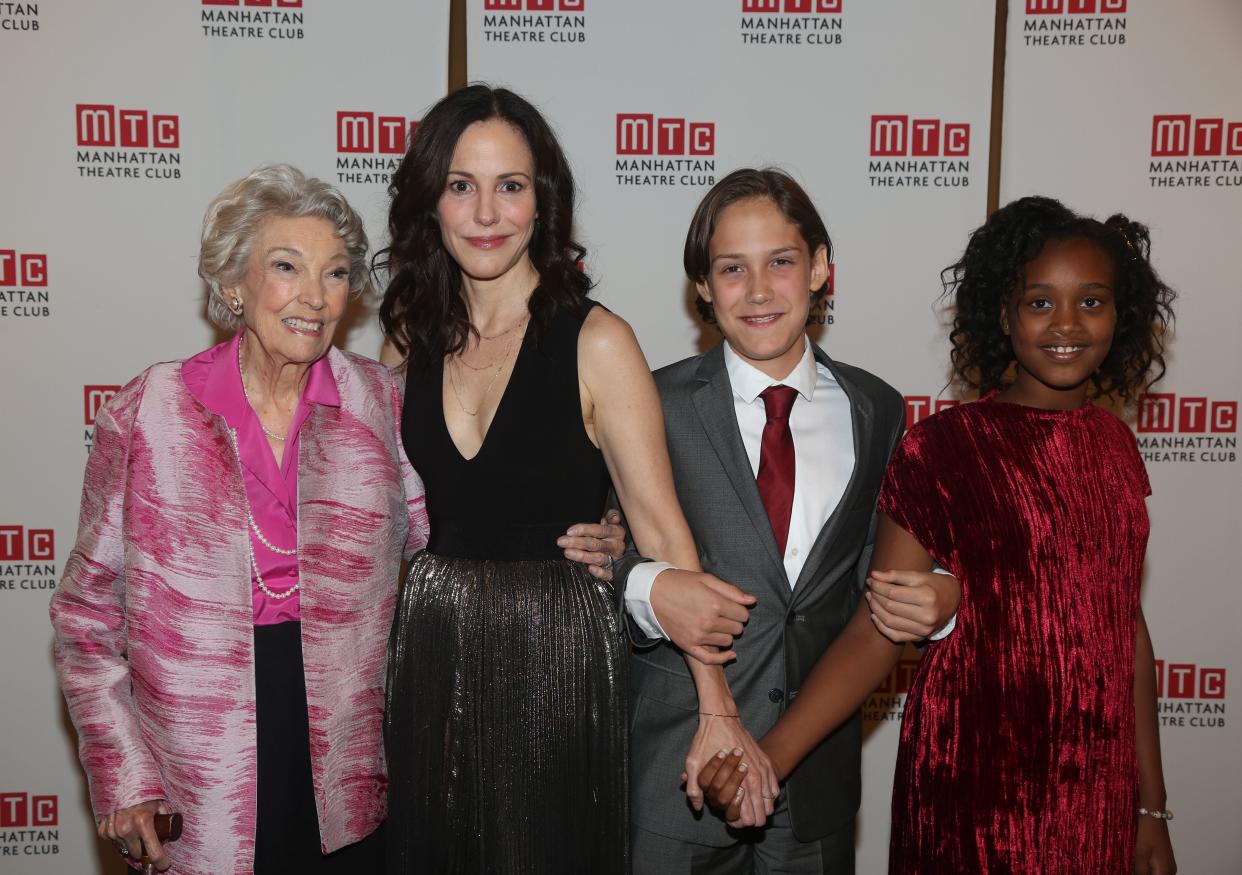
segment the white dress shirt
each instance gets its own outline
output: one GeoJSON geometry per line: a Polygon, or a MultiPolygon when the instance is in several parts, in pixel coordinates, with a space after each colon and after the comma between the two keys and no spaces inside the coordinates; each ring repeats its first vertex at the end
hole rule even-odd
{"type": "MultiPolygon", "coordinates": [[[[724,348],[725,365],[732,389],[735,415],[753,475],[757,476],[760,461],[762,433],[768,419],[761,393],[771,385],[787,385],[799,392],[788,418],[795,450],[795,480],[789,531],[783,561],[789,586],[793,588],[815,541],[843,495],[853,471],[855,459],[850,401],[828,368],[815,360],[808,340],[804,342],[804,352],[796,367],[782,380],[772,378],[738,356],[726,341],[724,348]]],[[[674,566],[652,561],[638,565],[629,574],[626,589],[626,607],[641,630],[650,637],[666,638],[650,605],[650,591],[657,574],[674,566]]]]}

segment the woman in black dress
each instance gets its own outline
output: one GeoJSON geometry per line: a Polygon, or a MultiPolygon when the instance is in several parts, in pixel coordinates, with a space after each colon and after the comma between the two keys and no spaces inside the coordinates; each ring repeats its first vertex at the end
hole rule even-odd
{"type": "MultiPolygon", "coordinates": [[[[656,386],[628,324],[587,298],[591,282],[580,266],[584,250],[570,239],[574,190],[568,164],[546,122],[528,102],[511,92],[475,84],[446,97],[425,115],[392,184],[391,245],[384,259],[392,278],[380,313],[387,333],[408,364],[402,439],[424,481],[432,536],[427,550],[416,557],[402,588],[391,641],[387,727],[390,786],[389,872],[620,873],[628,870],[628,819],[623,629],[612,587],[561,557],[556,538],[575,520],[599,518],[612,479],[640,553],[698,572],[697,552],[675,497],[656,386]]],[[[728,693],[722,669],[692,660],[704,712],[727,707],[728,693]]],[[[754,745],[735,720],[718,720],[721,746],[754,745]]]]}

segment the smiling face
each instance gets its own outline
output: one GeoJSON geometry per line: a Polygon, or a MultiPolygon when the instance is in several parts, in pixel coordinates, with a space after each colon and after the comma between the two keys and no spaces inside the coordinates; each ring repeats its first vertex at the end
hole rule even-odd
{"type": "Polygon", "coordinates": [[[534,272],[529,262],[528,249],[537,213],[534,183],[535,168],[532,152],[520,131],[500,119],[473,123],[463,132],[454,149],[444,190],[436,207],[444,245],[467,277],[482,281],[499,279],[518,266],[534,272]]]}
{"type": "Polygon", "coordinates": [[[337,325],[345,310],[350,288],[350,265],[347,247],[330,222],[318,217],[269,217],[260,223],[245,274],[238,286],[223,289],[227,303],[240,297],[242,316],[248,329],[275,363],[312,363],[327,352],[337,325]]]}
{"type": "Polygon", "coordinates": [[[1051,409],[1072,409],[1085,403],[1089,379],[1103,363],[1111,349],[1117,317],[1114,293],[1114,268],[1110,256],[1098,245],[1081,237],[1047,242],[1040,255],[1026,266],[1025,287],[1016,293],[1002,313],[1002,328],[1010,337],[1018,367],[1014,384],[1002,394],[1005,400],[1051,409]]]}
{"type": "Polygon", "coordinates": [[[821,287],[827,278],[827,250],[822,245],[812,254],[799,230],[770,198],[760,197],[736,201],[721,212],[709,244],[710,265],[705,281],[696,284],[700,297],[712,304],[716,321],[734,352],[774,379],[784,379],[802,357],[812,291],[821,287]]]}

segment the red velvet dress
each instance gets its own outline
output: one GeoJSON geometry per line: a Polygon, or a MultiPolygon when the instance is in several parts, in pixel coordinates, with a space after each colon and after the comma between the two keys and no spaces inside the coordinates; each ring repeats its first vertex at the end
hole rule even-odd
{"type": "Polygon", "coordinates": [[[924,653],[907,698],[894,784],[890,874],[1029,873],[1033,875],[1109,875],[1132,872],[1138,787],[1133,687],[1135,638],[1141,574],[1149,527],[1144,498],[1151,490],[1133,435],[1118,418],[1090,404],[1074,411],[1048,411],[996,401],[990,396],[931,417],[910,430],[894,455],[879,497],[880,509],[909,532],[962,584],[956,631],[924,653]]]}

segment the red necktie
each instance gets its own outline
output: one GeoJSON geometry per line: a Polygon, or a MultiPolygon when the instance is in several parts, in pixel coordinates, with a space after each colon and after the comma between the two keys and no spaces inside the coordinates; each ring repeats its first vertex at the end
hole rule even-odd
{"type": "Polygon", "coordinates": [[[794,444],[789,424],[789,413],[799,392],[790,386],[779,385],[769,387],[762,392],[767,420],[762,434],[760,460],[757,478],[757,486],[768,516],[781,556],[785,552],[791,515],[795,475],[795,457],[794,444]]]}

